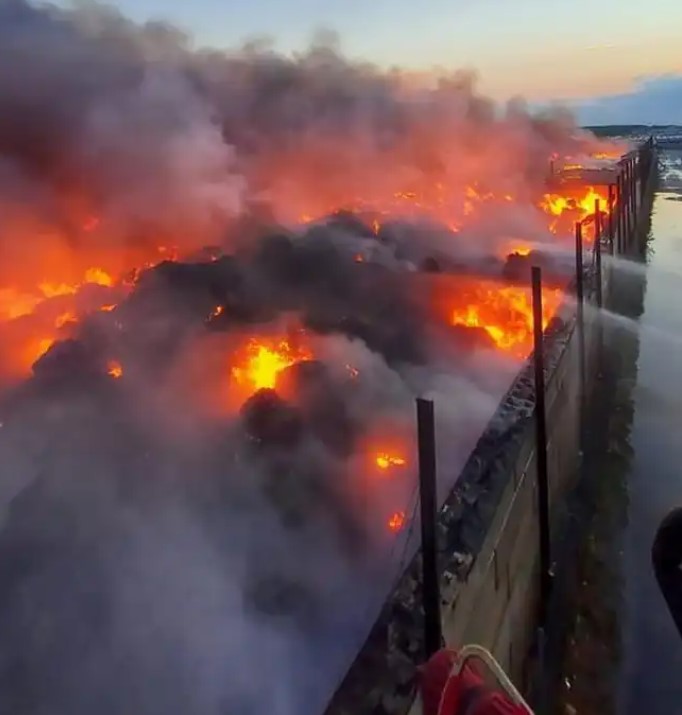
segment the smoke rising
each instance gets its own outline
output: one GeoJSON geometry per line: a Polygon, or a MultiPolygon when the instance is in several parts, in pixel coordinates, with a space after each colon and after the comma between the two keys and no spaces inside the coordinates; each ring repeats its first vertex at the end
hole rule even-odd
{"type": "Polygon", "coordinates": [[[475,77],[457,72],[420,87],[403,74],[345,60],[332,37],[322,36],[297,57],[282,57],[266,45],[252,44],[230,52],[194,51],[182,32],[154,23],[138,27],[107,7],[87,3],[71,11],[17,0],[0,0],[0,376],[3,390],[0,406],[0,712],[29,714],[158,713],[311,715],[322,710],[366,635],[396,571],[407,540],[415,485],[413,399],[420,393],[438,399],[440,490],[444,495],[519,365],[519,355],[500,353],[484,329],[449,325],[450,301],[472,276],[503,276],[507,246],[520,239],[542,245],[554,240],[539,204],[551,155],[588,155],[598,145],[563,113],[532,117],[516,102],[501,110],[476,91],[475,77]],[[277,385],[249,382],[248,365],[279,350],[277,385]]]}

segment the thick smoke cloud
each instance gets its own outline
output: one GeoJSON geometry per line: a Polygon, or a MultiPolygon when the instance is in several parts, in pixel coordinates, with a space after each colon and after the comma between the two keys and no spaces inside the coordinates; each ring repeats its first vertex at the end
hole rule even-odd
{"type": "MultiPolygon", "coordinates": [[[[88,256],[105,254],[112,241],[125,247],[174,243],[186,250],[225,241],[226,221],[252,200],[269,201],[278,219],[290,221],[358,202],[385,204],[401,192],[447,186],[443,199],[453,202],[463,186],[475,184],[502,195],[524,193],[544,179],[551,152],[575,153],[591,146],[589,137],[576,134],[570,117],[558,114],[532,118],[516,103],[502,113],[476,92],[475,79],[465,72],[442,78],[431,87],[416,88],[398,73],[384,73],[371,66],[349,63],[329,42],[316,44],[296,59],[280,56],[265,46],[248,46],[230,53],[192,52],[182,34],[160,25],[136,26],[106,8],[88,4],[74,13],[49,6],[34,7],[22,0],[3,0],[0,8],[0,174],[5,221],[24,234],[53,233],[50,250],[82,264],[83,257],[73,259],[73,249],[88,245],[88,256]],[[93,214],[102,220],[96,236],[83,235],[82,227],[93,214]],[[17,213],[16,201],[32,206],[30,217],[17,213]],[[53,245],[57,226],[65,247],[53,245]]],[[[27,271],[44,268],[33,250],[18,247],[4,232],[2,252],[27,271]]]]}
{"type": "Polygon", "coordinates": [[[0,378],[19,340],[54,323],[67,308],[75,313],[24,382],[13,381],[0,403],[0,712],[45,715],[144,713],[312,715],[322,710],[360,645],[398,568],[410,532],[390,533],[385,524],[397,512],[409,520],[415,485],[413,398],[420,393],[438,398],[440,491],[446,492],[519,363],[493,352],[484,332],[448,329],[430,298],[437,272],[442,291],[455,291],[460,274],[503,270],[496,249],[515,238],[547,241],[547,227],[535,205],[552,153],[581,155],[595,146],[563,113],[532,118],[518,102],[501,111],[477,93],[474,78],[461,72],[419,88],[399,73],[347,61],[327,36],[293,59],[261,44],[229,52],[193,51],[183,33],[162,25],[135,26],[110,9],[88,4],[72,10],[0,0],[0,378]],[[261,340],[300,342],[312,358],[286,368],[273,389],[244,395],[230,375],[255,334],[261,340]],[[408,465],[381,476],[371,462],[377,449],[397,449],[408,465]],[[94,267],[115,277],[113,287],[86,278],[94,267]],[[32,308],[14,317],[9,302],[18,297],[32,308]],[[123,365],[123,380],[107,375],[112,359],[123,365]],[[481,211],[471,194],[496,196],[481,211]],[[155,264],[170,254],[185,260],[155,264]],[[73,296],[61,284],[81,286],[73,296]]]}

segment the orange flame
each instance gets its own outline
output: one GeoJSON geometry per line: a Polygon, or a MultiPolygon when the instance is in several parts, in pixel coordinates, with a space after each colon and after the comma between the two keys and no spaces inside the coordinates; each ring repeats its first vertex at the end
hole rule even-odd
{"type": "Polygon", "coordinates": [[[30,294],[20,292],[11,288],[0,289],[0,320],[13,320],[31,314],[39,303],[42,299],[30,294]]]}
{"type": "Polygon", "coordinates": [[[32,341],[25,347],[25,361],[28,365],[32,365],[45,355],[54,344],[55,340],[51,338],[40,338],[40,339],[32,341]]]}
{"type": "Polygon", "coordinates": [[[560,194],[556,193],[545,194],[540,203],[540,208],[553,218],[549,226],[550,230],[555,233],[561,228],[570,228],[573,221],[583,221],[588,217],[594,215],[596,203],[598,200],[600,213],[608,214],[610,210],[608,202],[608,190],[604,187],[589,187],[566,189],[565,193],[560,194]],[[567,222],[563,222],[563,218],[569,218],[567,222]]]}
{"type": "Polygon", "coordinates": [[[397,533],[402,530],[405,525],[406,521],[406,515],[404,511],[395,511],[389,518],[387,524],[390,531],[397,533]]]}
{"type": "Polygon", "coordinates": [[[75,315],[71,312],[65,312],[58,317],[55,322],[55,327],[59,329],[65,325],[70,322],[75,322],[77,319],[75,315]]]}
{"type": "Polygon", "coordinates": [[[87,283],[110,287],[114,285],[114,280],[107,272],[100,268],[89,268],[85,274],[85,282],[87,283]]]}
{"type": "MultiPolygon", "coordinates": [[[[459,290],[455,290],[443,300],[450,306],[449,321],[451,325],[483,329],[496,348],[518,358],[525,358],[533,349],[533,321],[531,287],[501,284],[487,279],[467,282],[458,281],[459,290]]],[[[543,330],[562,302],[562,291],[558,289],[543,288],[543,330]]]]}
{"type": "Polygon", "coordinates": [[[235,382],[252,393],[262,389],[272,389],[276,387],[278,375],[285,369],[296,363],[313,359],[312,353],[307,349],[293,345],[286,339],[279,340],[257,339],[253,338],[248,341],[246,348],[246,358],[243,365],[233,367],[231,373],[235,382]]]}
{"type": "Polygon", "coordinates": [[[123,373],[123,368],[120,362],[113,360],[108,363],[107,368],[107,374],[113,378],[118,379],[122,377],[123,373]]]}
{"type": "Polygon", "coordinates": [[[382,470],[386,470],[396,466],[404,466],[407,462],[401,457],[389,454],[385,452],[381,452],[376,455],[375,460],[376,465],[382,470]]]}

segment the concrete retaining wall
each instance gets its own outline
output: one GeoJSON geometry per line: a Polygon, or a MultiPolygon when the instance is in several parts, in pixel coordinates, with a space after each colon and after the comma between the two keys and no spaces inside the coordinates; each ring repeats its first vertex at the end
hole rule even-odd
{"type": "MultiPolygon", "coordinates": [[[[538,603],[538,584],[539,524],[534,423],[530,422],[512,472],[473,568],[444,610],[444,634],[448,644],[478,643],[489,648],[515,682],[522,684],[525,680],[524,666],[534,632],[538,603]]],[[[548,470],[550,485],[550,504],[553,509],[570,487],[577,468],[580,422],[580,379],[577,329],[574,321],[561,356],[547,384],[548,470]]],[[[598,327],[593,320],[586,323],[585,331],[587,390],[589,390],[589,376],[593,374],[598,347],[598,327]]]]}

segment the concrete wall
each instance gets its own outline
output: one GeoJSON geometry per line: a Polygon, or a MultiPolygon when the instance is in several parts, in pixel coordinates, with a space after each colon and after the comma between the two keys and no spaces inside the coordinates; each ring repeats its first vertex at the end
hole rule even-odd
{"type": "MultiPolygon", "coordinates": [[[[482,547],[472,569],[445,606],[443,613],[444,636],[448,644],[454,646],[469,643],[477,643],[488,647],[516,683],[523,684],[526,679],[524,669],[532,638],[537,614],[539,577],[538,570],[539,543],[537,483],[534,422],[529,421],[523,442],[482,547]]],[[[551,508],[556,507],[557,503],[570,487],[576,473],[579,445],[581,380],[579,366],[579,344],[575,320],[571,318],[571,327],[562,353],[547,383],[548,469],[551,508]]],[[[594,320],[586,321],[585,332],[587,387],[589,391],[589,376],[593,374],[598,346],[598,326],[594,320]]]]}

